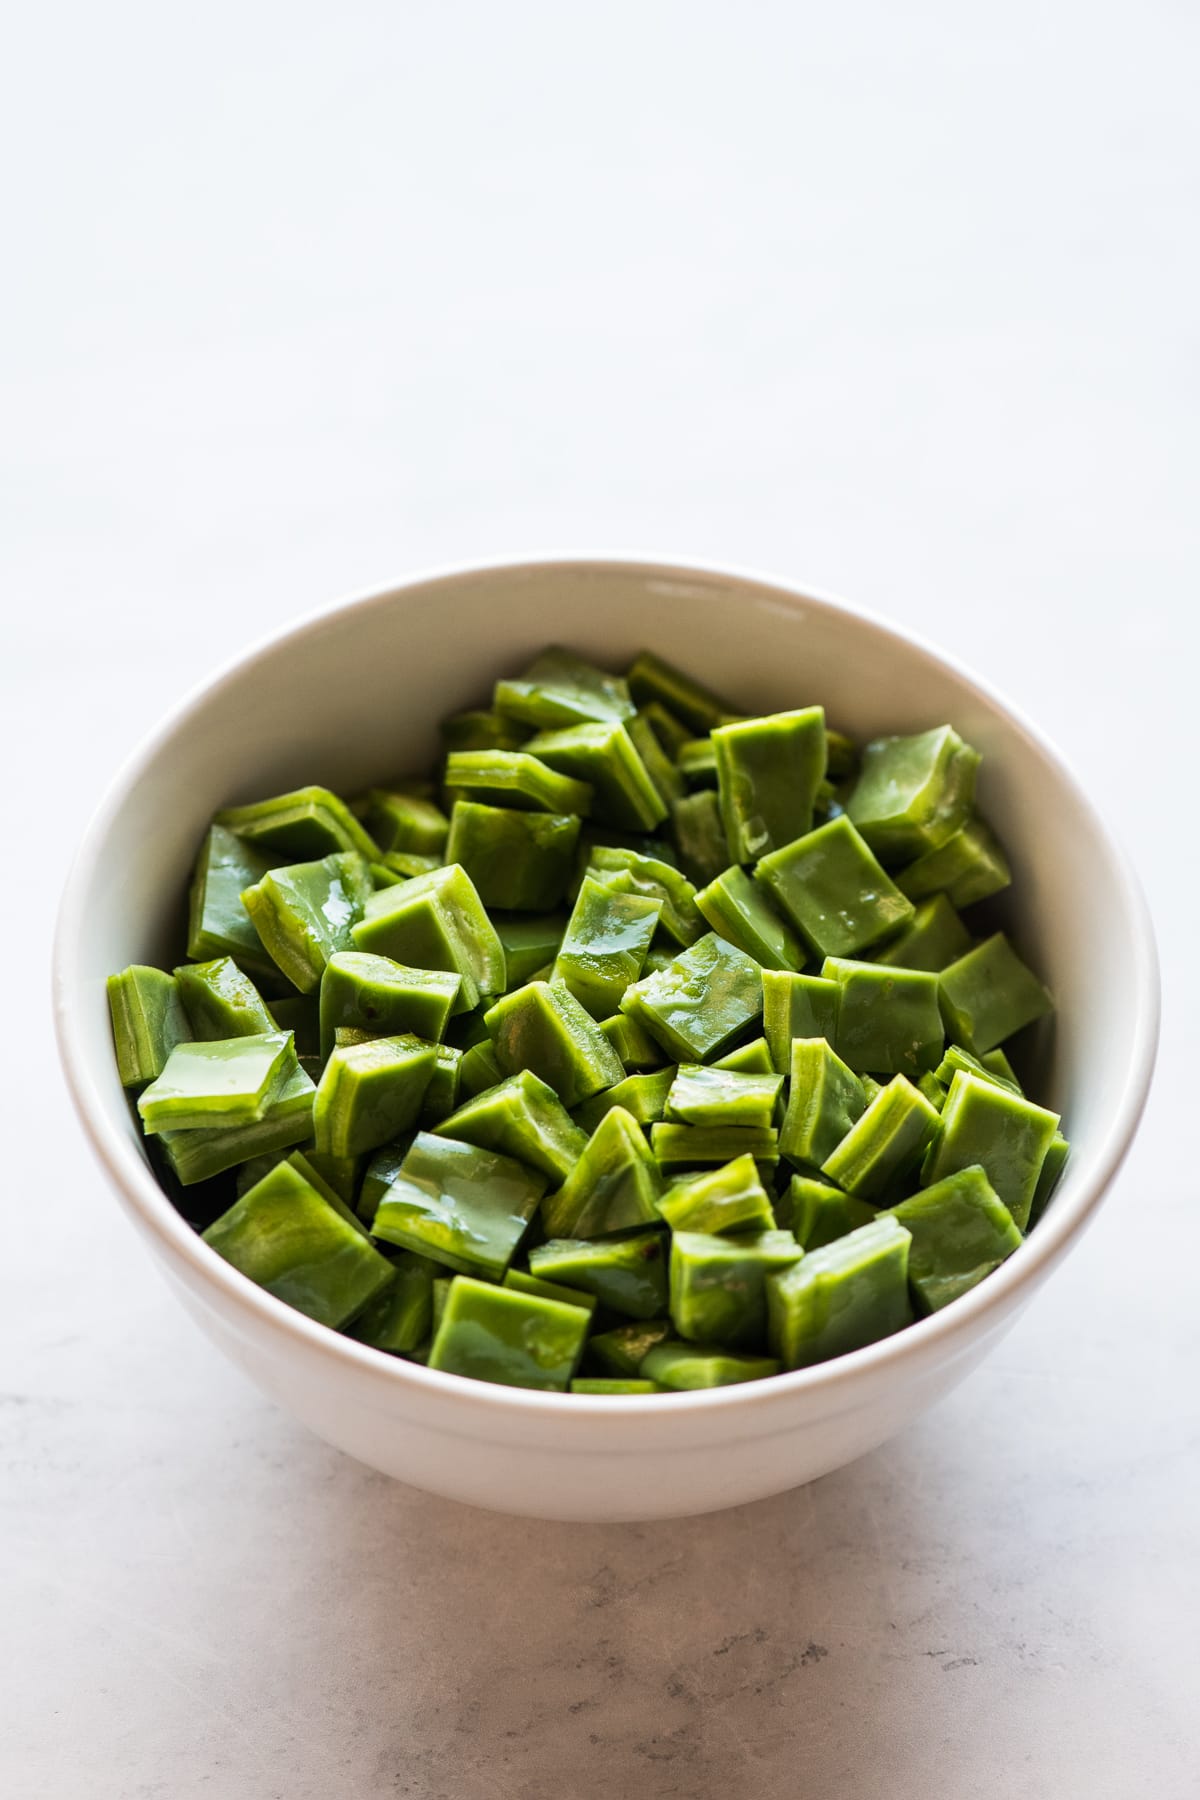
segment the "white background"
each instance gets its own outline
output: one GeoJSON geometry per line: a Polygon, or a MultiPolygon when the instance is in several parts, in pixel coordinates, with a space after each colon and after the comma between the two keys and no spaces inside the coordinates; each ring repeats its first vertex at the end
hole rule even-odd
{"type": "Polygon", "coordinates": [[[0,1788],[16,1800],[328,1800],[561,1800],[902,1796],[1194,1800],[1200,1552],[1200,1240],[1196,1204],[1197,339],[1198,15],[1184,2],[968,4],[390,5],[37,5],[12,16],[0,72],[4,268],[0,283],[0,730],[4,735],[3,1246],[0,1252],[0,1788]],[[1139,859],[1159,927],[1168,992],[1160,1077],[1137,1149],[1083,1248],[982,1372],[901,1441],[809,1489],[723,1516],[638,1529],[535,1525],[472,1512],[389,1484],[311,1440],[216,1357],[171,1302],[103,1188],[70,1115],[49,1035],[47,964],[52,905],[83,821],[115,765],[171,701],[248,641],[335,596],[433,564],[513,551],[636,550],[743,564],[845,594],[931,636],[989,676],[1056,736],[1139,859]]]}

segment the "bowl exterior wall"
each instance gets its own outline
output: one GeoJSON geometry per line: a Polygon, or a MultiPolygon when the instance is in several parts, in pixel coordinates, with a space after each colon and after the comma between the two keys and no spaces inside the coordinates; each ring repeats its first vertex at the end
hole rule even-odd
{"type": "Polygon", "coordinates": [[[576,1429],[567,1435],[558,1419],[513,1422],[499,1432],[486,1394],[471,1392],[451,1403],[387,1379],[367,1379],[332,1362],[322,1346],[297,1348],[287,1329],[267,1329],[196,1276],[190,1263],[167,1256],[163,1268],[183,1307],[207,1337],[265,1393],[327,1442],[388,1476],[462,1503],[519,1515],[590,1522],[616,1522],[687,1516],[758,1500],[802,1485],[863,1455],[896,1434],[968,1374],[1013,1324],[1028,1296],[1022,1292],[988,1330],[964,1341],[952,1356],[929,1355],[898,1381],[888,1369],[829,1398],[820,1389],[773,1395],[769,1406],[726,1412],[726,1429],[683,1432],[678,1441],[661,1429],[662,1407],[652,1422],[634,1406],[577,1401],[576,1429]]]}
{"type": "Polygon", "coordinates": [[[893,1437],[966,1376],[1004,1334],[1017,1312],[949,1360],[940,1360],[893,1390],[811,1421],[796,1418],[768,1434],[723,1439],[718,1450],[709,1445],[624,1450],[607,1444],[606,1419],[591,1420],[598,1443],[591,1452],[507,1442],[495,1437],[481,1418],[478,1435],[466,1436],[405,1415],[387,1390],[349,1385],[331,1375],[324,1362],[300,1369],[290,1345],[268,1346],[213,1309],[195,1292],[178,1284],[179,1300],[208,1337],[264,1392],[326,1442],[385,1475],[454,1501],[509,1514],[566,1521],[612,1523],[692,1516],[760,1500],[803,1485],[848,1464],[893,1437]]]}

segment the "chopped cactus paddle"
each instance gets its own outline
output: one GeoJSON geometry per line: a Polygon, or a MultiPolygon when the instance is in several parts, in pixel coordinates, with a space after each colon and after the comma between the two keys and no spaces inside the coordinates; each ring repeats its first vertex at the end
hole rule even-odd
{"type": "Polygon", "coordinates": [[[1053,998],[1004,933],[972,909],[1012,881],[1004,850],[975,802],[980,753],[937,719],[857,742],[827,725],[819,693],[783,691],[765,711],[743,711],[656,651],[642,651],[622,674],[566,647],[551,647],[443,723],[431,765],[343,795],[317,784],[240,801],[212,818],[191,870],[185,959],[163,969],[133,962],[106,984],[118,1077],[163,1183],[214,1251],[274,1296],[402,1366],[621,1406],[775,1377],[862,1349],[967,1295],[1005,1262],[1053,1202],[1070,1148],[1034,1077],[1053,998]]]}

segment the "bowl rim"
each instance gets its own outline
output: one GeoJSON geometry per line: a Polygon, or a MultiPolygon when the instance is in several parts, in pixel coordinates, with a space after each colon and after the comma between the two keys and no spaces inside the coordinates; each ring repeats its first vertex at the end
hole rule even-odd
{"type": "MultiPolygon", "coordinates": [[[[832,1395],[861,1378],[932,1356],[947,1357],[981,1334],[990,1316],[997,1326],[1018,1303],[1019,1290],[1035,1288],[1090,1223],[1129,1150],[1147,1100],[1157,1052],[1161,1009],[1159,967],[1153,927],[1144,894],[1127,854],[1058,747],[996,688],[922,636],[839,597],[753,570],[691,558],[576,553],[517,555],[438,566],[327,603],[256,639],[183,695],[125,757],[93,809],[67,876],[59,907],[52,954],[53,1011],[58,1048],[69,1091],[90,1144],[122,1201],[166,1251],[190,1265],[200,1284],[221,1288],[228,1302],[309,1349],[370,1376],[452,1403],[472,1402],[525,1419],[607,1414],[628,1423],[642,1417],[658,1433],[665,1417],[770,1406],[804,1395],[832,1395]],[[493,575],[546,574],[555,571],[595,571],[663,582],[698,578],[733,583],[780,604],[850,618],[948,672],[1000,714],[1057,773],[1104,850],[1132,928],[1130,945],[1136,1003],[1120,1098],[1092,1155],[1086,1179],[1064,1189],[1035,1230],[1003,1265],[960,1299],[891,1336],[825,1363],[730,1387],[642,1396],[585,1396],[509,1387],[442,1372],[390,1355],[316,1322],[258,1286],[222,1259],[180,1215],[126,1135],[110,1121],[92,1073],[80,1025],[82,984],[75,977],[87,900],[112,819],[168,741],[225,686],[267,660],[285,644],[325,629],[333,619],[388,606],[409,590],[493,575]]],[[[445,1429],[454,1429],[448,1405],[445,1429]]]]}

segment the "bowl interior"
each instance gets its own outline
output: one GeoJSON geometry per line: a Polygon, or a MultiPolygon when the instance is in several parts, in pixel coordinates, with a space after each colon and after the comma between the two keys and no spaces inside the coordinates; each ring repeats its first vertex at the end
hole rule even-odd
{"type": "Polygon", "coordinates": [[[244,660],[174,717],[101,813],[78,880],[82,882],[59,979],[72,985],[74,1051],[105,1124],[142,1154],[113,1066],[104,977],[134,960],[170,964],[182,949],[183,894],[198,842],[215,808],[315,781],[345,793],[428,765],[436,752],[438,720],[453,709],[486,702],[491,682],[551,642],[562,642],[619,669],[643,646],[674,659],[749,712],[823,703],[830,721],[858,736],[921,729],[948,720],[984,753],[978,799],[1010,854],[1016,880],[1006,909],[1019,946],[1057,995],[1059,1017],[1023,1050],[1037,1097],[1061,1110],[1075,1150],[1060,1197],[1087,1184],[1111,1147],[1111,1128],[1140,1077],[1134,1047],[1153,963],[1123,865],[1090,807],[1052,753],[994,697],[925,649],[858,614],[745,578],[648,564],[564,563],[501,567],[437,577],[342,607],[244,660]]]}

